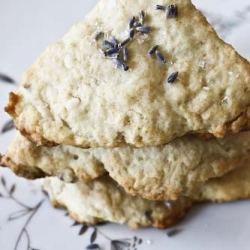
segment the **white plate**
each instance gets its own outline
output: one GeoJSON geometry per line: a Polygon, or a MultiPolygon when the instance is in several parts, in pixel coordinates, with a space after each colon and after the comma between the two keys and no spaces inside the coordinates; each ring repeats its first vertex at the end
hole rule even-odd
{"type": "MultiPolygon", "coordinates": [[[[237,249],[244,250],[250,250],[250,218],[249,214],[250,208],[250,201],[241,201],[224,204],[210,204],[196,205],[185,219],[174,228],[181,229],[179,233],[172,237],[168,237],[165,230],[161,231],[153,229],[148,229],[133,231],[124,226],[110,224],[96,227],[89,227],[85,234],[79,235],[82,225],[71,227],[73,221],[62,211],[52,209],[48,201],[40,191],[39,183],[30,182],[16,177],[8,170],[0,169],[0,221],[0,250],[24,250],[28,249],[53,250],[83,249],[90,244],[91,235],[96,231],[95,243],[99,244],[102,249],[119,249],[158,250],[162,249],[171,250],[203,250],[220,249],[233,250],[237,249]],[[126,239],[132,244],[129,248],[114,240],[126,241],[120,239],[126,239]],[[115,244],[120,246],[120,248],[114,248],[115,244]],[[11,190],[13,193],[8,199],[11,190]],[[27,207],[31,207],[30,211],[27,207]]],[[[81,20],[97,1],[76,0],[72,1],[52,1],[48,0],[38,1],[21,0],[23,1],[1,0],[0,5],[1,14],[0,19],[0,73],[4,73],[19,81],[22,73],[44,48],[47,44],[60,38],[68,29],[74,23],[81,20]]],[[[249,0],[232,0],[218,0],[203,1],[195,0],[196,5],[204,11],[218,31],[220,35],[233,45],[245,57],[250,58],[250,5],[249,0]]],[[[7,101],[7,93],[16,89],[17,85],[0,82],[0,110],[2,110],[7,101]]],[[[4,153],[10,141],[14,135],[14,131],[10,131],[0,135],[0,152],[4,153]]],[[[10,118],[4,112],[0,111],[0,130],[10,118]]]]}

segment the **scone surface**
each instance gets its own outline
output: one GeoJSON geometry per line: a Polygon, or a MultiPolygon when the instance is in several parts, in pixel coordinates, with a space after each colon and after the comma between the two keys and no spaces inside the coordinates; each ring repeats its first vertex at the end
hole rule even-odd
{"type": "Polygon", "coordinates": [[[86,148],[91,147],[113,147],[130,145],[134,147],[140,147],[161,145],[188,133],[211,134],[217,137],[223,137],[229,133],[236,133],[241,130],[248,129],[248,109],[250,102],[250,64],[237,54],[230,46],[221,41],[202,15],[188,0],[175,0],[179,10],[179,17],[166,19],[164,12],[155,10],[155,4],[168,5],[172,1],[130,0],[101,0],[95,8],[86,18],[84,22],[77,24],[58,42],[48,46],[44,52],[30,67],[24,75],[20,89],[15,93],[11,93],[9,103],[5,110],[14,118],[16,126],[22,134],[37,143],[47,145],[64,144],[86,148]],[[95,42],[93,38],[98,32],[103,31],[107,40],[114,36],[121,43],[128,35],[128,20],[142,10],[147,13],[145,23],[152,31],[148,34],[136,34],[134,38],[127,46],[129,53],[128,65],[131,69],[126,72],[119,68],[115,68],[112,60],[106,58],[100,53],[101,41],[95,42]],[[157,44],[167,63],[163,64],[157,60],[155,55],[147,56],[148,49],[157,44]],[[168,83],[169,76],[175,72],[179,72],[178,78],[173,83],[168,83]]]}

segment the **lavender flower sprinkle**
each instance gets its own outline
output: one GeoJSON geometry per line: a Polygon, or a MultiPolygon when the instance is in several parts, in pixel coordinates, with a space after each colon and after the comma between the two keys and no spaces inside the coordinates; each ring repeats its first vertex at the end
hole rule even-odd
{"type": "Polygon", "coordinates": [[[105,56],[111,55],[112,54],[119,53],[120,52],[120,48],[110,48],[112,49],[108,49],[108,50],[104,52],[105,56]]]}
{"type": "Polygon", "coordinates": [[[166,10],[166,7],[161,5],[156,5],[156,10],[166,10]]]}
{"type": "Polygon", "coordinates": [[[151,30],[151,28],[147,26],[140,26],[142,27],[138,27],[135,29],[139,32],[144,33],[149,33],[151,30]]]}
{"type": "Polygon", "coordinates": [[[143,25],[138,21],[135,21],[137,22],[134,22],[134,27],[139,27],[143,25]]]}
{"type": "Polygon", "coordinates": [[[166,18],[172,18],[170,17],[175,18],[178,16],[178,8],[176,4],[171,4],[167,6],[166,9],[166,13],[165,11],[166,18]]]}
{"type": "Polygon", "coordinates": [[[123,60],[126,62],[128,59],[128,50],[125,46],[123,49],[123,60]]]}
{"type": "Polygon", "coordinates": [[[139,22],[143,25],[145,20],[145,16],[146,16],[144,11],[142,10],[143,11],[139,12],[139,22]]]}
{"type": "Polygon", "coordinates": [[[148,53],[146,54],[151,55],[156,52],[156,50],[158,47],[158,45],[154,45],[156,46],[151,47],[148,52],[148,53]]]}
{"type": "Polygon", "coordinates": [[[129,28],[130,30],[133,26],[135,21],[135,17],[134,16],[130,18],[132,19],[129,20],[129,28]]]}
{"type": "Polygon", "coordinates": [[[102,32],[97,33],[94,37],[94,40],[97,41],[103,37],[104,35],[104,33],[102,32]]]}
{"type": "Polygon", "coordinates": [[[132,39],[128,38],[126,39],[117,46],[122,47],[123,47],[132,39]]]}
{"type": "Polygon", "coordinates": [[[113,36],[110,41],[113,45],[114,47],[118,47],[118,42],[113,36]]]}
{"type": "Polygon", "coordinates": [[[124,71],[128,71],[129,68],[125,63],[118,59],[113,59],[113,61],[116,67],[121,68],[123,68],[124,71]]]}
{"type": "Polygon", "coordinates": [[[162,54],[157,50],[156,49],[155,53],[158,60],[163,64],[167,63],[166,62],[166,60],[162,54]]]}
{"type": "Polygon", "coordinates": [[[114,53],[112,54],[106,55],[107,58],[112,59],[117,59],[119,57],[119,53],[114,53]]]}
{"type": "Polygon", "coordinates": [[[177,78],[178,76],[178,72],[175,72],[171,74],[168,78],[168,83],[172,84],[177,78]]]}
{"type": "Polygon", "coordinates": [[[104,40],[102,44],[103,46],[104,47],[108,49],[114,48],[114,47],[113,43],[110,42],[106,40],[104,40]]]}
{"type": "Polygon", "coordinates": [[[134,38],[135,33],[134,29],[131,29],[129,32],[129,38],[132,39],[134,38]]]}

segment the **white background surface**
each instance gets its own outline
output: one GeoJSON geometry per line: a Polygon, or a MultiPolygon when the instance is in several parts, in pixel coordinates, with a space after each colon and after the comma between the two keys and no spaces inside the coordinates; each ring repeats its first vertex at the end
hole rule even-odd
{"type": "MultiPolygon", "coordinates": [[[[43,50],[47,44],[57,40],[66,33],[73,23],[81,21],[97,1],[76,0],[72,1],[68,0],[0,0],[0,72],[8,74],[19,82],[22,74],[27,67],[43,50]]],[[[165,231],[151,230],[130,231],[125,226],[109,225],[99,229],[112,238],[129,238],[136,235],[143,239],[144,243],[138,247],[138,250],[158,250],[162,249],[177,250],[209,250],[213,249],[230,250],[250,250],[250,201],[241,201],[228,204],[209,204],[196,206],[185,220],[176,227],[182,229],[181,233],[172,238],[166,236],[165,231]],[[152,244],[147,244],[146,240],[151,240],[152,244]]],[[[64,217],[63,213],[51,209],[49,203],[46,201],[30,224],[29,230],[33,247],[43,250],[51,250],[84,249],[89,243],[89,233],[83,236],[78,236],[79,227],[70,228],[72,223],[69,218],[64,217]]],[[[250,58],[250,13],[246,12],[250,4],[249,0],[208,0],[195,0],[196,5],[203,9],[213,20],[217,22],[216,26],[228,42],[232,43],[243,56],[250,58]],[[225,35],[220,29],[225,23],[227,31],[225,35]]],[[[20,220],[10,223],[5,222],[9,213],[19,208],[10,201],[6,201],[0,198],[0,250],[12,250],[19,231],[26,220],[20,220]]],[[[9,185],[16,182],[17,188],[16,195],[22,198],[29,204],[36,204],[42,196],[31,191],[30,183],[16,178],[5,170],[0,170],[0,176],[5,176],[9,185]]],[[[9,118],[2,110],[7,101],[7,92],[15,90],[16,86],[0,84],[0,128],[9,118]]],[[[11,132],[0,137],[0,152],[3,153],[15,132],[11,132]]],[[[99,234],[96,242],[106,249],[110,249],[108,241],[99,234]]],[[[19,250],[27,249],[24,241],[19,250]]],[[[2,188],[0,184],[0,193],[2,188]]]]}

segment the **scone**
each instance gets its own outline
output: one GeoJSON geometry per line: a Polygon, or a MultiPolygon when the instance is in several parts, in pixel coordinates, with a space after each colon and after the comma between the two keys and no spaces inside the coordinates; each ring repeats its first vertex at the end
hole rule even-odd
{"type": "Polygon", "coordinates": [[[171,0],[142,0],[138,1],[126,0],[101,0],[90,14],[85,18],[84,22],[74,25],[71,29],[60,41],[48,46],[44,52],[29,68],[24,75],[21,86],[16,93],[11,93],[6,110],[14,119],[16,128],[25,136],[39,144],[49,145],[64,144],[85,148],[94,147],[113,147],[129,145],[135,147],[156,146],[165,144],[177,137],[192,133],[207,136],[223,137],[227,134],[249,129],[250,81],[250,65],[232,47],[221,40],[203,16],[192,4],[189,0],[176,0],[174,7],[171,0]],[[155,5],[163,5],[157,9],[155,5]],[[136,16],[140,11],[139,20],[136,16]]]}
{"type": "Polygon", "coordinates": [[[44,180],[43,187],[48,194],[54,206],[61,206],[66,208],[71,216],[78,222],[90,224],[97,224],[91,220],[96,219],[123,224],[126,223],[129,227],[134,229],[140,227],[150,227],[150,226],[163,229],[171,226],[178,222],[185,216],[192,204],[191,200],[187,198],[182,198],[177,201],[168,202],[160,201],[159,202],[146,200],[138,196],[133,196],[126,193],[123,188],[106,175],[89,183],[80,182],[73,184],[68,184],[59,180],[58,178],[54,177],[47,178],[44,180]]]}
{"type": "MultiPolygon", "coordinates": [[[[87,184],[80,182],[73,184],[67,184],[54,177],[46,178],[43,185],[44,189],[48,192],[52,203],[55,207],[66,207],[72,218],[81,223],[90,224],[96,224],[105,221],[109,221],[119,223],[126,223],[132,228],[150,226],[154,226],[160,228],[165,228],[177,223],[180,219],[184,217],[191,205],[191,198],[181,198],[176,201],[166,202],[145,200],[138,196],[134,197],[128,194],[109,177],[106,175],[87,184]]],[[[234,170],[222,177],[209,180],[204,184],[198,193],[194,194],[192,198],[195,202],[208,201],[224,202],[250,198],[250,168],[246,162],[246,166],[234,170]]]]}
{"type": "Polygon", "coordinates": [[[234,201],[234,200],[250,198],[250,165],[248,160],[245,165],[245,166],[231,172],[220,178],[211,179],[204,184],[199,192],[194,196],[194,200],[199,201],[214,201],[219,202],[234,201]]]}
{"type": "Polygon", "coordinates": [[[2,164],[10,167],[17,174],[26,177],[25,171],[28,171],[28,178],[34,172],[33,178],[43,177],[37,172],[37,168],[41,169],[42,173],[45,174],[59,177],[66,182],[74,182],[78,179],[85,182],[96,178],[101,175],[107,170],[112,178],[116,180],[128,192],[134,194],[139,194],[145,198],[153,200],[176,199],[181,196],[190,196],[209,179],[221,176],[233,169],[243,166],[249,161],[250,141],[250,132],[244,132],[221,139],[212,139],[208,141],[204,141],[191,135],[176,139],[164,146],[141,148],[137,148],[126,147],[110,149],[99,148],[91,149],[82,149],[69,146],[58,146],[49,148],[42,146],[37,146],[33,143],[29,142],[26,138],[18,134],[11,144],[6,154],[1,160],[2,164]]]}

